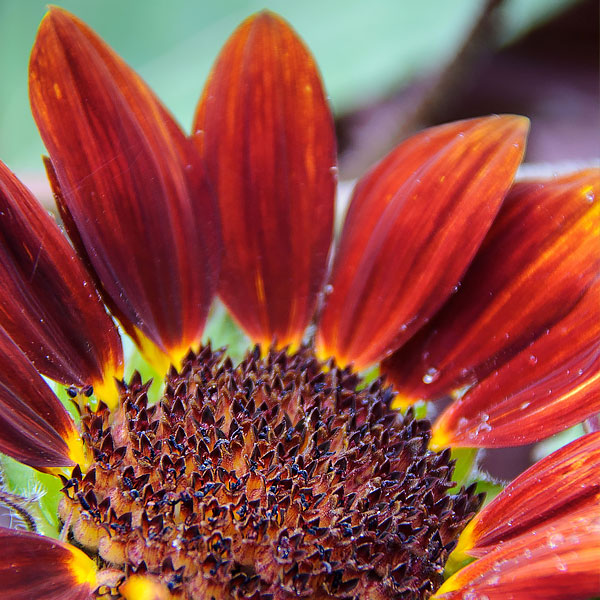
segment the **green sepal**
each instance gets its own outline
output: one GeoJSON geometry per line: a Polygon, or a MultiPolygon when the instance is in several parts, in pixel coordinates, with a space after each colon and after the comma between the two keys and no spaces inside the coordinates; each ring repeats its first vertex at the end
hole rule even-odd
{"type": "Polygon", "coordinates": [[[455,465],[453,475],[454,487],[448,490],[448,494],[454,494],[458,492],[462,486],[469,485],[472,481],[472,474],[477,465],[478,448],[452,448],[451,453],[451,459],[455,461],[455,465]]]}
{"type": "Polygon", "coordinates": [[[4,485],[7,491],[25,498],[31,497],[39,491],[43,491],[43,495],[38,502],[33,502],[25,508],[32,515],[40,533],[51,537],[58,538],[59,533],[58,504],[62,496],[60,491],[63,487],[60,479],[55,476],[40,472],[17,461],[5,455],[0,455],[0,464],[4,480],[4,485]]]}
{"type": "Polygon", "coordinates": [[[477,477],[470,481],[469,484],[474,482],[477,484],[476,493],[485,493],[486,495],[484,503],[484,506],[490,503],[504,488],[504,484],[492,478],[487,474],[481,472],[477,472],[477,477]]]}

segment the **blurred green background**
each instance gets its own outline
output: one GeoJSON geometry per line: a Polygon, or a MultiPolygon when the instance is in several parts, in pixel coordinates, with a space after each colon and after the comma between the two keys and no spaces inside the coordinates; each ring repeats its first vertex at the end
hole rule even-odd
{"type": "MultiPolygon", "coordinates": [[[[184,127],[189,129],[194,109],[208,71],[220,47],[239,22],[252,13],[265,7],[278,12],[288,19],[309,45],[319,64],[337,116],[349,115],[392,95],[418,77],[441,71],[454,57],[487,7],[499,4],[501,13],[495,45],[505,45],[572,5],[574,0],[512,0],[498,3],[481,0],[384,0],[361,1],[335,0],[272,1],[230,0],[219,2],[184,0],[129,0],[66,0],[60,5],[73,12],[99,32],[151,85],[184,127]]],[[[40,155],[43,149],[29,111],[27,92],[27,62],[37,27],[48,5],[42,0],[0,0],[0,158],[37,188],[36,175],[41,173],[40,155]]]]}

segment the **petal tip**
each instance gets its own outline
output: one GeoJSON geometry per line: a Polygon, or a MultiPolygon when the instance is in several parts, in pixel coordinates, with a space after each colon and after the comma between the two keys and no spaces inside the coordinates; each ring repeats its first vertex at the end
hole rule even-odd
{"type": "Polygon", "coordinates": [[[288,22],[279,14],[269,9],[264,9],[255,13],[246,19],[244,24],[250,25],[253,24],[263,24],[267,26],[283,26],[287,28],[291,28],[288,22]]]}
{"type": "Polygon", "coordinates": [[[51,4],[47,6],[47,11],[42,18],[39,27],[39,31],[44,27],[50,26],[60,21],[67,21],[65,20],[73,21],[77,18],[69,11],[62,7],[55,5],[51,4]]]}
{"type": "Polygon", "coordinates": [[[524,140],[528,134],[530,129],[531,123],[530,119],[527,117],[519,115],[506,115],[505,117],[510,124],[511,124],[514,131],[515,135],[519,135],[523,137],[524,140]]]}
{"type": "Polygon", "coordinates": [[[501,127],[507,131],[507,138],[510,137],[514,139],[513,143],[516,147],[518,145],[523,147],[530,129],[530,119],[525,116],[513,114],[504,114],[500,115],[494,115],[495,123],[496,127],[500,128],[501,127]]]}

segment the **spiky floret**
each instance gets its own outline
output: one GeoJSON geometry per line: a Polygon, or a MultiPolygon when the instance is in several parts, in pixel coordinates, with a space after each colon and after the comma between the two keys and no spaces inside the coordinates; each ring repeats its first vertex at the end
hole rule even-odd
{"type": "Polygon", "coordinates": [[[413,419],[411,412],[403,417],[389,408],[394,394],[379,380],[361,389],[362,380],[349,370],[318,361],[308,348],[291,355],[273,350],[263,359],[257,347],[237,366],[222,352],[203,347],[198,354],[190,353],[179,372],[170,371],[162,400],[149,406],[146,385],[137,374],[123,389],[116,414],[104,409],[83,415],[84,440],[93,451],[94,461],[84,477],[77,469],[66,485],[61,514],[72,521],[72,538],[91,555],[97,554],[101,567],[146,575],[164,584],[176,598],[367,598],[371,599],[426,598],[442,584],[444,563],[460,532],[482,502],[472,489],[448,496],[453,471],[448,452],[429,452],[430,423],[413,419]]]}

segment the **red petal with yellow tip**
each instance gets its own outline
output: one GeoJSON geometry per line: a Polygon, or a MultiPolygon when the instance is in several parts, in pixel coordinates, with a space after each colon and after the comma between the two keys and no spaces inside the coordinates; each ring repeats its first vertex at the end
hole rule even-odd
{"type": "Polygon", "coordinates": [[[447,580],[435,596],[435,600],[475,599],[504,600],[509,598],[513,600],[587,600],[600,594],[600,516],[596,507],[592,510],[581,511],[568,515],[558,522],[538,528],[512,542],[502,544],[494,551],[464,568],[447,580]]]}
{"type": "Polygon", "coordinates": [[[75,253],[56,225],[43,208],[5,165],[0,161],[0,324],[27,355],[41,373],[66,385],[92,385],[101,382],[107,377],[122,375],[123,356],[119,335],[112,321],[106,312],[90,279],[75,253]]]}
{"type": "Polygon", "coordinates": [[[353,362],[357,368],[362,368],[385,357],[407,340],[430,319],[455,288],[486,234],[512,181],[523,154],[528,122],[524,117],[498,116],[458,122],[429,129],[405,141],[360,181],[354,193],[345,224],[331,280],[331,289],[317,331],[317,348],[320,355],[333,356],[342,364],[353,362]]]}
{"type": "Polygon", "coordinates": [[[57,191],[62,197],[62,213],[68,213],[70,229],[77,229],[73,237],[83,245],[82,252],[95,271],[110,305],[133,336],[140,332],[174,360],[199,340],[216,284],[220,241],[217,207],[205,182],[203,168],[197,151],[149,89],[133,71],[85,25],[65,11],[53,7],[41,23],[30,61],[30,96],[33,113],[51,158],[57,191]]]}
{"type": "Polygon", "coordinates": [[[570,311],[600,272],[600,201],[593,201],[600,196],[600,169],[591,169],[554,179],[518,183],[512,188],[490,231],[458,290],[431,321],[407,344],[382,364],[383,369],[402,396],[409,398],[436,398],[452,390],[485,378],[557,323],[570,311]]]}
{"type": "Polygon", "coordinates": [[[434,424],[432,446],[493,447],[514,446],[536,442],[582,421],[600,411],[600,280],[597,280],[564,318],[545,331],[541,336],[488,377],[467,392],[465,396],[448,407],[434,424]]]}
{"type": "Polygon", "coordinates": [[[69,446],[79,439],[73,422],[58,399],[39,375],[33,365],[10,338],[4,330],[0,327],[0,451],[27,465],[40,469],[73,465],[72,455],[74,448],[69,446]]]}
{"type": "Polygon", "coordinates": [[[237,320],[254,340],[268,344],[275,337],[279,346],[298,343],[312,315],[323,282],[332,235],[334,197],[336,177],[336,150],[333,122],[316,66],[308,51],[289,25],[273,13],[263,12],[245,21],[225,45],[210,76],[198,109],[195,121],[196,138],[201,149],[220,204],[225,250],[219,288],[220,295],[237,320]]]}
{"type": "Polygon", "coordinates": [[[481,556],[494,549],[499,544],[535,529],[541,523],[547,523],[575,510],[594,507],[600,512],[600,432],[586,435],[549,455],[528,469],[510,484],[489,504],[476,515],[461,535],[459,546],[461,551],[472,556],[481,556]]]}
{"type": "Polygon", "coordinates": [[[0,528],[0,587],[3,600],[87,600],[92,598],[92,592],[95,585],[96,564],[80,550],[62,542],[31,533],[0,528]]]}

